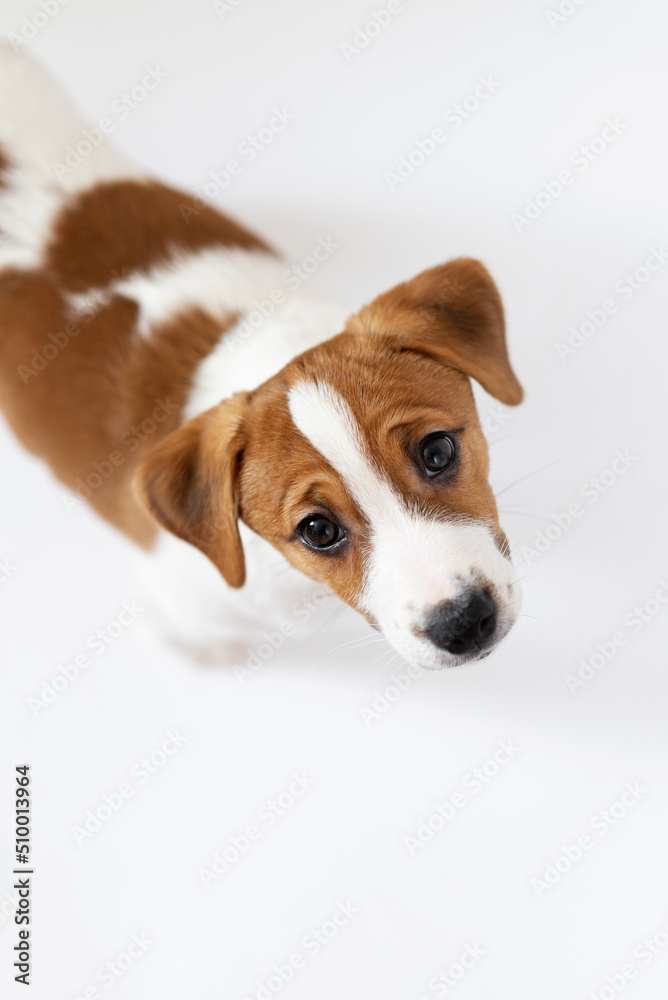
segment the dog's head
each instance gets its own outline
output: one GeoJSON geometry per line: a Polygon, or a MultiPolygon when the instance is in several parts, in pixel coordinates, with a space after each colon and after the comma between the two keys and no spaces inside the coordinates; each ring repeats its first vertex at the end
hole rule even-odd
{"type": "Polygon", "coordinates": [[[433,668],[463,663],[487,654],[508,632],[516,618],[519,599],[514,572],[488,480],[488,451],[475,408],[470,376],[504,404],[519,404],[523,393],[507,358],[502,303],[491,277],[478,261],[464,258],[430,270],[380,296],[350,319],[342,333],[297,357],[254,392],[238,394],[188,422],[160,443],[138,470],[137,481],[144,502],[162,526],[197,546],[211,559],[231,586],[244,585],[244,556],[238,529],[239,517],[309,577],[322,582],[384,632],[397,650],[413,663],[433,668]]]}

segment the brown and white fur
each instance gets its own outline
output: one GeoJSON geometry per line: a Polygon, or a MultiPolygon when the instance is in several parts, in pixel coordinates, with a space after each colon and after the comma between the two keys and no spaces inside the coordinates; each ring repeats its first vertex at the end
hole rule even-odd
{"type": "Polygon", "coordinates": [[[24,56],[4,48],[0,57],[0,385],[3,411],[19,439],[71,489],[85,493],[98,513],[147,550],[156,570],[153,597],[174,635],[184,642],[213,646],[233,643],[241,622],[263,628],[280,619],[310,578],[326,585],[379,629],[408,661],[433,669],[485,656],[509,631],[518,614],[517,584],[488,480],[488,457],[469,379],[473,378],[503,403],[517,404],[523,394],[507,358],[502,305],[493,281],[479,261],[461,259],[433,268],[385,293],[351,317],[340,305],[303,292],[287,296],[249,336],[235,336],[248,313],[280,287],[284,265],[263,241],[204,204],[195,214],[182,211],[192,200],[131,167],[104,142],[59,181],[51,165],[81,138],[82,123],[43,72],[24,56]],[[449,432],[457,453],[450,469],[433,479],[424,474],[421,442],[435,431],[449,432]],[[298,528],[310,515],[335,521],[343,540],[327,550],[309,548],[298,528]],[[486,632],[471,619],[484,594],[486,632]],[[49,355],[48,364],[30,375],[35,358],[49,355]],[[465,633],[464,648],[450,641],[465,633]]]}

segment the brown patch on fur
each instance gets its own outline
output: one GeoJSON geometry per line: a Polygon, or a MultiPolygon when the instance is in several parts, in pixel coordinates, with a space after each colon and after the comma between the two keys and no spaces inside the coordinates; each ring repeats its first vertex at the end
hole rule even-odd
{"type": "Polygon", "coordinates": [[[0,188],[4,187],[5,185],[4,175],[11,165],[11,163],[9,159],[4,152],[0,145],[0,188]]]}
{"type": "Polygon", "coordinates": [[[491,394],[507,405],[518,405],[523,399],[522,389],[511,367],[506,348],[504,312],[499,292],[485,267],[476,259],[460,258],[421,273],[410,281],[402,283],[376,299],[349,322],[349,328],[352,332],[394,337],[399,345],[425,353],[475,379],[491,394]]]}
{"type": "Polygon", "coordinates": [[[153,181],[124,180],[99,184],[81,193],[66,205],[57,218],[52,238],[46,251],[45,266],[54,273],[64,288],[73,292],[83,292],[92,288],[105,288],[112,280],[121,278],[136,270],[144,271],[170,259],[176,251],[189,252],[217,246],[237,247],[252,250],[270,251],[265,243],[237,223],[205,205],[196,214],[189,210],[189,199],[183,193],[153,181]]]}
{"type": "Polygon", "coordinates": [[[3,271],[0,275],[0,314],[3,318],[0,342],[0,387],[3,411],[25,448],[49,463],[55,475],[77,495],[88,500],[99,513],[141,545],[150,545],[155,535],[155,523],[135,495],[131,483],[135,468],[163,437],[178,427],[195,368],[219,340],[223,324],[194,309],[154,329],[147,340],[135,335],[137,308],[132,301],[116,295],[104,309],[72,321],[55,278],[44,272],[3,271]]]}
{"type": "Polygon", "coordinates": [[[239,513],[239,484],[238,479],[239,457],[245,440],[240,425],[240,417],[246,403],[246,394],[239,394],[188,422],[154,448],[135,476],[135,486],[149,509],[158,522],[179,537],[197,547],[212,560],[232,587],[241,587],[245,580],[245,561],[238,527],[239,513]]]}

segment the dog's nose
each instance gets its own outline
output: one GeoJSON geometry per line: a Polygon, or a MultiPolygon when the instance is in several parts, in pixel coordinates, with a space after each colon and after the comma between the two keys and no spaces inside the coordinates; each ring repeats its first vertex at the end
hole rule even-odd
{"type": "Polygon", "coordinates": [[[478,590],[470,595],[440,604],[433,610],[426,623],[425,634],[437,647],[456,655],[464,654],[476,649],[482,649],[496,629],[497,617],[495,602],[486,590],[478,590]]]}

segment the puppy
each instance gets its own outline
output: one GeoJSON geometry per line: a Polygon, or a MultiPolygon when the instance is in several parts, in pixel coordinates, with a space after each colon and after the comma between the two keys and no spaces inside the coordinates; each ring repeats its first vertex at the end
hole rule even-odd
{"type": "Polygon", "coordinates": [[[507,355],[501,298],[489,274],[477,260],[459,259],[430,269],[384,293],[354,314],[309,292],[289,293],[284,280],[285,265],[264,241],[210,207],[152,179],[128,164],[83,124],[41,70],[23,55],[3,48],[0,63],[0,381],[4,414],[24,446],[48,463],[56,477],[140,546],[156,568],[153,601],[177,638],[206,645],[231,644],[242,620],[262,627],[280,619],[308,578],[324,584],[380,631],[408,661],[431,669],[460,664],[487,655],[507,634],[518,614],[519,590],[488,478],[487,446],[478,420],[470,378],[506,405],[518,404],[523,394],[507,355]]]}

